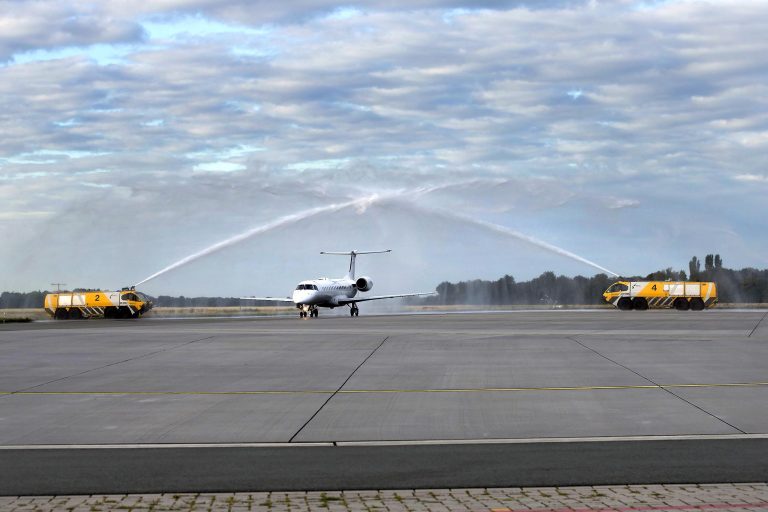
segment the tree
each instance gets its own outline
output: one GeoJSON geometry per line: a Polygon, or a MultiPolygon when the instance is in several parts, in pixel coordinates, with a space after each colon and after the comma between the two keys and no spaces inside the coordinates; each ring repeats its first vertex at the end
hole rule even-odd
{"type": "Polygon", "coordinates": [[[716,254],[714,258],[714,266],[716,270],[718,270],[722,269],[722,260],[719,254],[716,254]]]}
{"type": "Polygon", "coordinates": [[[657,281],[676,280],[681,280],[680,273],[682,272],[683,275],[682,280],[685,280],[684,272],[674,271],[670,266],[664,270],[651,273],[646,276],[647,280],[657,281]]]}
{"type": "Polygon", "coordinates": [[[700,275],[701,267],[701,263],[695,255],[689,262],[689,275],[691,280],[698,280],[700,275]]]}
{"type": "Polygon", "coordinates": [[[705,256],[705,271],[708,273],[713,271],[714,267],[714,256],[713,254],[709,254],[705,256]]]}

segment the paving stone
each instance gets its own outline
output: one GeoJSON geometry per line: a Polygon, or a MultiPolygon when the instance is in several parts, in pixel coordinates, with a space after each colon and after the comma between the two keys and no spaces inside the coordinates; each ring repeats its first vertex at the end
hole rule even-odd
{"type": "Polygon", "coordinates": [[[738,484],[605,486],[470,489],[366,490],[361,491],[220,493],[188,494],[181,493],[130,495],[0,497],[0,511],[43,511],[102,512],[153,511],[302,512],[501,512],[529,510],[565,512],[594,510],[632,512],[642,512],[654,507],[694,512],[709,510],[721,512],[768,512],[768,483],[742,483],[738,484]]]}

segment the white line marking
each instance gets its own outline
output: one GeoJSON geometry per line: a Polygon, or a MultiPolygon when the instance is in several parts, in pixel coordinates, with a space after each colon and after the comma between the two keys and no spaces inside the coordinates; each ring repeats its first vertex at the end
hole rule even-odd
{"type": "Polygon", "coordinates": [[[723,434],[719,435],[677,435],[594,437],[541,438],[495,439],[438,440],[408,441],[351,441],[337,442],[336,446],[396,446],[419,445],[452,445],[475,444],[541,444],[587,442],[591,443],[600,442],[628,442],[661,441],[704,440],[764,439],[768,439],[768,434],[723,434]]]}
{"type": "Polygon", "coordinates": [[[156,449],[193,448],[285,448],[308,447],[334,447],[334,442],[318,442],[296,443],[278,442],[270,443],[181,443],[177,444],[171,443],[123,444],[86,444],[26,445],[14,445],[0,446],[0,450],[58,450],[107,449],[156,449]]]}
{"type": "Polygon", "coordinates": [[[289,443],[284,442],[264,443],[216,443],[120,444],[26,445],[12,445],[0,446],[0,450],[105,449],[152,449],[187,448],[299,448],[313,447],[400,446],[451,445],[495,444],[538,444],[587,442],[591,443],[600,442],[632,442],[655,441],[688,441],[762,439],[768,439],[768,434],[721,434],[719,435],[681,435],[590,437],[538,438],[480,439],[430,440],[378,441],[299,442],[289,443]]]}

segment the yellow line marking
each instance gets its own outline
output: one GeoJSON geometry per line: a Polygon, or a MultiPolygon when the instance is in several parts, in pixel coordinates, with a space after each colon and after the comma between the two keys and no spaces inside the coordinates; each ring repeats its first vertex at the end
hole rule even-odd
{"type": "Polygon", "coordinates": [[[662,385],[659,387],[668,388],[686,388],[690,387],[694,388],[699,387],[747,387],[768,386],[768,382],[755,382],[751,383],[723,383],[701,384],[682,384],[662,385]]]}
{"type": "MultiPolygon", "coordinates": [[[[481,388],[416,389],[401,389],[341,390],[336,394],[395,394],[418,393],[466,393],[499,392],[563,391],[635,390],[680,388],[754,387],[768,386],[768,382],[746,382],[744,383],[719,383],[639,385],[550,387],[481,388]]],[[[333,390],[254,390],[252,391],[22,391],[16,392],[0,391],[0,395],[4,396],[11,395],[105,395],[170,396],[202,396],[279,395],[334,394],[333,390]]]]}

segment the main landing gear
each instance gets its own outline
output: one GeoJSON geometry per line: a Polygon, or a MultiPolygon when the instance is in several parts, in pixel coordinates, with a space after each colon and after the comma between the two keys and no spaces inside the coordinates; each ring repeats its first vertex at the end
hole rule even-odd
{"type": "MultiPolygon", "coordinates": [[[[303,305],[299,307],[299,317],[302,318],[312,317],[316,318],[319,317],[319,308],[316,306],[311,306],[303,305]]],[[[359,316],[359,308],[354,304],[349,304],[350,310],[350,316],[355,317],[359,316]]],[[[330,308],[333,309],[333,307],[330,308]]]]}

